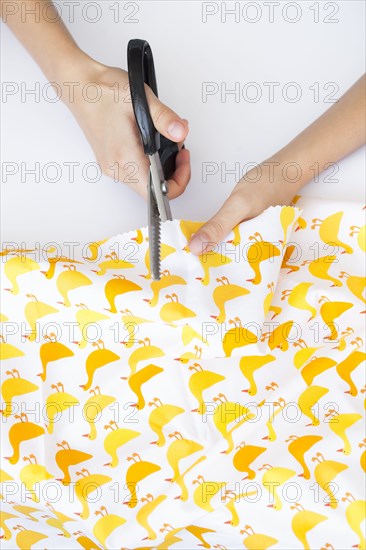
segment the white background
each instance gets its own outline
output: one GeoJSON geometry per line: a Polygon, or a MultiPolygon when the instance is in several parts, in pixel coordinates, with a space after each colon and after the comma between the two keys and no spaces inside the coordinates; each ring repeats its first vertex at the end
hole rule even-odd
{"type": "MultiPolygon", "coordinates": [[[[201,2],[143,1],[119,2],[119,23],[114,22],[118,1],[99,0],[101,15],[99,22],[91,23],[96,14],[95,7],[85,8],[89,1],[81,0],[75,4],[75,22],[65,21],[81,48],[103,63],[126,68],[126,48],[130,38],[148,39],[154,54],[160,98],[190,122],[190,133],[187,142],[192,158],[192,176],[190,184],[183,196],[171,202],[173,217],[205,221],[219,208],[235,184],[235,175],[226,175],[220,168],[221,164],[232,170],[238,162],[242,170],[248,163],[259,162],[283,146],[331,105],[326,99],[337,88],[334,98],[338,98],[364,73],[365,5],[364,1],[308,2],[239,2],[239,21],[224,11],[235,6],[234,2],[210,2],[210,9],[219,11],[202,22],[203,7],[201,2]],[[238,103],[231,94],[222,102],[220,92],[202,101],[202,88],[204,82],[214,82],[219,89],[233,88],[238,81],[242,94],[238,103]],[[295,103],[283,98],[288,82],[296,82],[302,97],[295,103]],[[218,163],[218,174],[203,179],[203,163],[218,163]],[[254,95],[254,88],[244,88],[250,82],[256,82],[263,96],[256,102],[249,101],[254,95]],[[265,82],[278,82],[272,102],[265,82]],[[274,18],[272,23],[269,5],[273,4],[274,18]],[[319,97],[314,96],[318,87],[319,97]]],[[[31,244],[35,242],[91,241],[147,225],[146,202],[125,185],[104,177],[94,184],[82,178],[82,166],[95,160],[91,149],[74,119],[63,103],[37,102],[30,95],[24,103],[19,92],[2,103],[2,163],[14,162],[31,168],[38,161],[42,167],[50,162],[57,162],[62,168],[61,180],[54,184],[42,179],[38,184],[31,175],[22,183],[21,172],[2,183],[2,240],[31,244]],[[80,162],[76,182],[70,183],[66,162],[80,162]]],[[[318,183],[313,182],[303,189],[303,195],[363,202],[364,150],[359,150],[339,164],[339,171],[332,175],[323,172],[318,183]],[[335,181],[324,181],[327,175],[335,181]]],[[[35,63],[6,27],[1,25],[2,80],[31,88],[40,81],[41,91],[47,82],[35,63]]],[[[287,88],[288,98],[294,97],[295,88],[287,88]]],[[[65,14],[69,13],[63,2],[58,2],[65,14]]]]}

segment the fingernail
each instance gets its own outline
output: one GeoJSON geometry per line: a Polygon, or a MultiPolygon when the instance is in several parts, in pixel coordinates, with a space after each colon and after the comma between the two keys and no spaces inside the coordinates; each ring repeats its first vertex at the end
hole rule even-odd
{"type": "Polygon", "coordinates": [[[193,236],[189,244],[189,248],[192,253],[197,254],[202,254],[205,248],[204,243],[208,243],[208,239],[203,235],[198,234],[200,235],[197,235],[193,236]]]}
{"type": "Polygon", "coordinates": [[[168,128],[168,132],[171,137],[176,140],[177,140],[181,139],[184,135],[185,131],[185,128],[183,124],[179,122],[175,121],[175,122],[171,124],[168,128]]]}

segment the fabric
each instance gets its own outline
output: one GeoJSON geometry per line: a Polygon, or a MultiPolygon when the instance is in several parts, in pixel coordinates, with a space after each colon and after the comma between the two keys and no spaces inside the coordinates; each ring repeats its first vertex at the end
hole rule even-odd
{"type": "Polygon", "coordinates": [[[151,279],[146,228],[110,238],[60,256],[55,245],[43,259],[32,250],[5,248],[2,253],[1,313],[2,331],[0,350],[2,361],[1,548],[137,549],[142,548],[284,550],[365,548],[365,389],[364,362],[365,276],[364,269],[365,231],[363,205],[297,198],[293,207],[271,207],[256,218],[239,224],[221,245],[199,258],[190,253],[186,243],[202,222],[176,220],[162,224],[162,279],[156,282],[151,279]]]}

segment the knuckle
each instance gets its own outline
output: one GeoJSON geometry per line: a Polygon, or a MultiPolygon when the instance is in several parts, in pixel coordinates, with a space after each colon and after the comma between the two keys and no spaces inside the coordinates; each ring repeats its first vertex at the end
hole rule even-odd
{"type": "Polygon", "coordinates": [[[160,106],[155,110],[154,115],[154,121],[155,125],[160,125],[158,124],[162,123],[169,113],[169,110],[164,105],[160,104],[160,106]]]}
{"type": "Polygon", "coordinates": [[[101,171],[103,175],[109,176],[111,171],[110,163],[109,163],[105,161],[99,161],[99,163],[98,163],[100,167],[101,171]]]}
{"type": "Polygon", "coordinates": [[[118,163],[108,163],[108,162],[101,165],[102,173],[107,176],[111,177],[114,179],[118,179],[118,175],[120,171],[120,166],[116,164],[118,163]]]}
{"type": "Polygon", "coordinates": [[[112,160],[104,160],[99,163],[102,173],[107,176],[112,178],[116,181],[123,181],[124,176],[126,172],[127,163],[126,159],[119,157],[112,160]]]}
{"type": "Polygon", "coordinates": [[[205,230],[204,232],[213,240],[216,242],[220,242],[224,233],[224,228],[223,221],[219,218],[215,218],[206,223],[205,230]]]}

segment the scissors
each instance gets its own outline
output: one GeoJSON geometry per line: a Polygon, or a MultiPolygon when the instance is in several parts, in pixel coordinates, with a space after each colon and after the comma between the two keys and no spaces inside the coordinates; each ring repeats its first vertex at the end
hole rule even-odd
{"type": "Polygon", "coordinates": [[[132,104],[137,126],[141,136],[144,152],[148,156],[150,164],[148,187],[148,228],[150,263],[153,280],[160,280],[161,248],[161,222],[172,220],[172,216],[168,196],[168,186],[167,181],[175,171],[175,159],[178,152],[178,145],[160,134],[154,126],[149,109],[144,86],[146,83],[158,97],[158,94],[153,57],[151,48],[147,41],[139,39],[133,39],[129,41],[127,50],[128,72],[132,104]]]}

